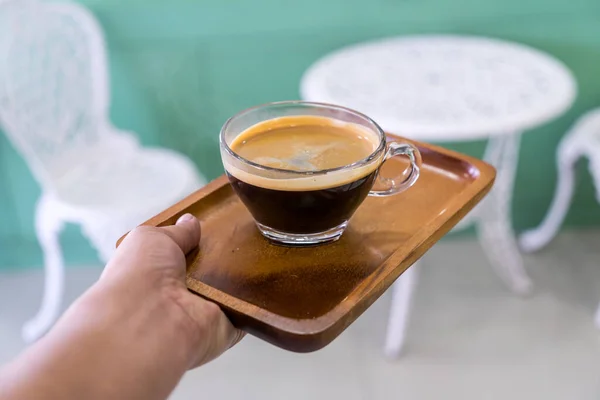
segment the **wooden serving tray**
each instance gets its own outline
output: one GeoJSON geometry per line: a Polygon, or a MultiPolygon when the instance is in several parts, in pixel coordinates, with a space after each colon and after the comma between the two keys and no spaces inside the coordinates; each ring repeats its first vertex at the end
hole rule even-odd
{"type": "MultiPolygon", "coordinates": [[[[495,177],[495,169],[483,161],[439,147],[391,136],[391,139],[415,143],[422,153],[423,165],[420,178],[413,187],[398,195],[382,198],[369,197],[358,209],[341,239],[337,242],[317,247],[295,248],[273,245],[258,232],[251,216],[233,192],[226,177],[222,176],[178,203],[147,221],[143,225],[160,226],[173,224],[183,213],[190,213],[201,219],[202,235],[199,249],[188,256],[187,286],[193,292],[220,305],[235,326],[282,348],[298,352],[310,352],[326,346],[358,317],[411,265],[475,206],[491,188],[495,177]]],[[[401,159],[395,158],[387,162],[381,172],[386,176],[397,175],[408,166],[401,159]]]]}

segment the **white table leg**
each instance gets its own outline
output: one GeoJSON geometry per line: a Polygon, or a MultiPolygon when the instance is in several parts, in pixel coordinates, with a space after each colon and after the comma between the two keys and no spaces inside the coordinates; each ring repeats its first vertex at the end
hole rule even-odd
{"type": "Polygon", "coordinates": [[[418,262],[407,269],[396,281],[392,286],[392,299],[388,322],[385,347],[384,351],[386,356],[390,358],[396,358],[401,352],[404,345],[414,293],[418,278],[418,262]]]}
{"type": "MultiPolygon", "coordinates": [[[[476,223],[479,239],[488,258],[498,274],[512,290],[520,294],[529,292],[532,285],[531,280],[524,269],[515,237],[511,225],[511,205],[518,160],[520,134],[511,134],[490,139],[484,158],[497,168],[497,176],[494,188],[485,200],[473,210],[461,225],[465,226],[473,222],[476,223]]],[[[388,358],[395,358],[400,354],[404,346],[411,308],[418,277],[418,265],[415,264],[399,277],[392,287],[392,299],[386,336],[385,353],[388,358]]]]}
{"type": "Polygon", "coordinates": [[[520,134],[516,133],[508,135],[503,135],[491,138],[487,146],[485,159],[497,167],[497,175],[494,187],[483,203],[478,216],[477,226],[478,236],[486,255],[498,274],[515,293],[524,294],[530,291],[532,283],[524,268],[523,263],[511,225],[511,205],[518,160],[520,134]]]}
{"type": "Polygon", "coordinates": [[[36,315],[30,320],[26,322],[23,328],[22,334],[25,341],[30,342],[35,341],[47,331],[58,317],[64,288],[64,264],[59,239],[60,232],[62,228],[62,221],[57,217],[58,213],[54,207],[51,198],[44,194],[38,202],[36,213],[36,230],[38,238],[44,254],[44,269],[45,275],[44,288],[41,307],[36,315]]]}

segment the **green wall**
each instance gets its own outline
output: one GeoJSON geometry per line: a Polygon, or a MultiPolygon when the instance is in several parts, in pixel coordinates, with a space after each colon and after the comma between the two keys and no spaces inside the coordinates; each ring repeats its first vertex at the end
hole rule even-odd
{"type": "MultiPolygon", "coordinates": [[[[573,70],[581,89],[573,109],[559,119],[524,136],[513,213],[516,230],[538,225],[547,209],[555,186],[554,151],[559,140],[577,116],[586,110],[600,105],[600,1],[596,0],[320,0],[288,1],[276,0],[174,0],[169,1],[131,0],[84,0],[84,4],[96,15],[105,31],[109,52],[112,95],[111,117],[117,126],[136,131],[144,143],[174,148],[191,157],[208,178],[214,178],[222,172],[217,149],[217,132],[226,118],[241,109],[262,102],[298,98],[298,82],[304,70],[319,57],[341,46],[382,36],[421,33],[462,33],[487,35],[523,42],[549,52],[565,62],[573,70]]],[[[41,253],[34,236],[33,211],[39,189],[26,166],[4,137],[0,134],[0,267],[41,266],[41,253]]],[[[582,162],[573,206],[566,222],[567,226],[597,225],[600,221],[600,207],[595,203],[593,185],[582,162]]],[[[76,227],[70,227],[63,236],[68,264],[97,263],[95,255],[76,227]]],[[[456,149],[481,156],[484,143],[452,145],[456,149]]]]}

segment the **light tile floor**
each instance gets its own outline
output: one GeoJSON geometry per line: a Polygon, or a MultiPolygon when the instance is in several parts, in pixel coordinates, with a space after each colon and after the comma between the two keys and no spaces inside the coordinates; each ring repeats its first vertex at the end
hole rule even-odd
{"type": "MultiPolygon", "coordinates": [[[[419,284],[405,352],[401,359],[390,361],[383,358],[382,349],[390,295],[385,295],[335,341],[323,350],[309,354],[295,354],[281,350],[252,337],[246,337],[243,342],[219,359],[204,367],[188,373],[173,394],[171,399],[413,399],[542,399],[546,400],[561,399],[591,400],[600,398],[600,331],[593,326],[593,315],[600,298],[600,230],[565,232],[545,251],[525,258],[526,266],[536,284],[534,294],[524,299],[510,294],[493,273],[476,241],[472,239],[450,239],[436,245],[423,259],[419,284]]],[[[22,273],[5,273],[0,275],[0,364],[16,355],[23,347],[20,337],[21,324],[36,311],[43,277],[39,270],[22,273]]],[[[68,271],[67,302],[71,301],[99,276],[100,268],[73,268],[68,271]]]]}

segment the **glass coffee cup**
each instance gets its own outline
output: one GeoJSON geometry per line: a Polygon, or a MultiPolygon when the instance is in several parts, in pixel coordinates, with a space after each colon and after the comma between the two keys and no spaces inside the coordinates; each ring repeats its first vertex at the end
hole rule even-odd
{"type": "Polygon", "coordinates": [[[223,164],[232,187],[242,202],[252,215],[259,230],[265,237],[277,244],[297,246],[314,245],[335,241],[341,237],[351,217],[367,196],[383,197],[398,194],[411,187],[419,177],[421,156],[417,148],[408,143],[387,142],[385,133],[372,119],[360,113],[341,106],[303,101],[285,101],[256,106],[236,114],[225,123],[220,133],[220,151],[223,164]],[[379,175],[380,168],[389,158],[405,155],[411,163],[405,176],[400,182],[379,175]],[[372,190],[376,181],[382,190],[372,190]]]}

